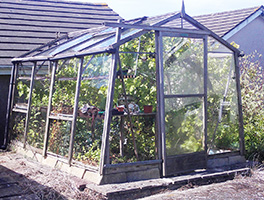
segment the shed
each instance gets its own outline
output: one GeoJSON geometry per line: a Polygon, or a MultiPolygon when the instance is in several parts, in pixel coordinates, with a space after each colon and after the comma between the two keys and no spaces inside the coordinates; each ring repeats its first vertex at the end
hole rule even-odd
{"type": "Polygon", "coordinates": [[[39,161],[62,169],[99,184],[122,182],[170,176],[219,165],[230,164],[243,160],[244,152],[244,138],[239,77],[238,58],[240,51],[185,13],[184,8],[183,11],[156,17],[145,17],[127,21],[105,22],[103,26],[92,29],[70,33],[67,38],[61,37],[25,55],[12,60],[13,64],[9,96],[7,124],[10,128],[10,137],[20,151],[26,152],[39,161]]]}

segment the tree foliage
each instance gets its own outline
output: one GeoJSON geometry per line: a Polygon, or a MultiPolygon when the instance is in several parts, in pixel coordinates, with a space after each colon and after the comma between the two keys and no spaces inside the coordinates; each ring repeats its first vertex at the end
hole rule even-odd
{"type": "Polygon", "coordinates": [[[263,70],[263,66],[260,65],[261,54],[255,51],[252,54],[244,56],[240,61],[241,73],[241,87],[244,122],[245,140],[246,153],[246,157],[251,160],[256,160],[263,161],[264,159],[264,108],[264,90],[263,85],[264,81],[263,70]]]}

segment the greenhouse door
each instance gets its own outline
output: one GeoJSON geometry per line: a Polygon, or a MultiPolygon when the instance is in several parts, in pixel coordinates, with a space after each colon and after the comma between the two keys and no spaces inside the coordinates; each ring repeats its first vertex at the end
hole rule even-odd
{"type": "Polygon", "coordinates": [[[206,129],[206,116],[206,108],[204,102],[206,102],[206,82],[204,78],[206,75],[206,59],[204,59],[204,55],[206,55],[205,47],[207,43],[205,38],[193,39],[182,37],[171,37],[171,35],[162,34],[163,64],[162,71],[163,87],[161,97],[163,101],[164,135],[162,150],[163,150],[163,176],[168,176],[204,168],[206,168],[207,158],[205,143],[206,129]]]}

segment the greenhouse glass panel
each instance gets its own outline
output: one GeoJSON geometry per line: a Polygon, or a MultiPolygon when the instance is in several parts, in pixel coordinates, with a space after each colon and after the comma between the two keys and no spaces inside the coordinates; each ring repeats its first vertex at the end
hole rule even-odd
{"type": "MultiPolygon", "coordinates": [[[[234,62],[234,58],[232,54],[224,53],[216,53],[212,52],[208,54],[208,146],[208,150],[209,154],[228,152],[232,151],[239,150],[239,130],[238,109],[238,105],[236,85],[235,69],[234,62]]],[[[215,52],[219,52],[216,48],[215,52]]]]}
{"type": "Polygon", "coordinates": [[[19,141],[23,143],[24,142],[24,138],[25,124],[26,114],[24,113],[17,112],[13,112],[12,116],[12,120],[10,122],[10,127],[12,127],[11,132],[12,132],[11,137],[11,141],[19,141]]]}
{"type": "Polygon", "coordinates": [[[50,74],[48,69],[47,66],[43,66],[44,69],[41,71],[39,70],[36,74],[34,82],[34,86],[32,94],[31,109],[29,124],[27,135],[27,142],[31,145],[38,148],[43,148],[43,142],[45,130],[47,113],[47,109],[49,97],[50,79],[50,74]],[[43,75],[44,71],[46,75],[43,75]]]}
{"type": "Polygon", "coordinates": [[[66,43],[61,45],[50,52],[49,55],[55,55],[72,47],[72,46],[76,46],[81,43],[85,41],[90,39],[92,36],[89,34],[85,34],[85,35],[78,37],[77,38],[67,42],[66,43]]]}
{"type": "Polygon", "coordinates": [[[104,114],[105,110],[108,87],[110,67],[112,62],[112,56],[109,54],[101,54],[94,56],[88,56],[84,58],[84,64],[82,76],[82,80],[80,89],[79,100],[79,106],[78,116],[76,124],[76,129],[74,149],[74,153],[73,158],[87,164],[93,165],[97,165],[99,164],[101,149],[101,137],[103,132],[104,120],[104,114]]]}
{"type": "Polygon", "coordinates": [[[10,139],[15,139],[21,142],[24,142],[25,122],[26,118],[26,114],[28,107],[28,103],[30,91],[30,83],[32,70],[32,66],[24,65],[26,66],[20,65],[18,67],[16,83],[14,89],[14,104],[12,109],[14,110],[12,117],[13,123],[11,120],[10,124],[12,128],[12,138],[10,139]]]}
{"type": "Polygon", "coordinates": [[[116,83],[115,81],[114,109],[117,109],[112,118],[110,137],[110,150],[111,164],[151,160],[157,159],[157,147],[158,145],[156,135],[156,85],[155,50],[155,38],[153,33],[149,32],[120,46],[119,50],[119,54],[121,61],[124,85],[126,92],[126,96],[125,98],[122,82],[120,68],[118,69],[116,83]],[[122,110],[122,108],[126,108],[122,111],[118,112],[118,109],[122,110]],[[127,109],[126,98],[129,109],[127,109]],[[131,118],[127,115],[129,111],[131,118]],[[138,157],[135,155],[137,151],[138,157]]]}
{"type": "Polygon", "coordinates": [[[115,37],[113,33],[111,38],[111,35],[96,36],[92,38],[86,42],[83,43],[77,46],[72,48],[72,49],[69,50],[72,51],[76,51],[74,52],[85,50],[83,49],[88,49],[90,47],[94,48],[94,45],[97,46],[99,45],[96,43],[99,43],[100,47],[102,47],[101,43],[105,43],[104,41],[106,41],[106,44],[105,46],[108,46],[114,42],[114,39],[115,37]]]}
{"type": "Polygon", "coordinates": [[[165,118],[166,146],[166,150],[167,156],[183,154],[197,152],[204,150],[202,145],[203,137],[203,98],[193,97],[195,98],[170,98],[165,99],[165,118]]]}
{"type": "Polygon", "coordinates": [[[55,153],[62,156],[68,157],[69,145],[70,141],[71,123],[70,121],[54,120],[53,119],[50,123],[50,133],[48,151],[55,153]]]}
{"type": "Polygon", "coordinates": [[[163,37],[163,46],[164,50],[163,54],[164,66],[164,95],[187,94],[202,94],[204,89],[203,82],[204,82],[203,73],[204,75],[203,62],[203,39],[191,39],[176,37],[163,37]]]}

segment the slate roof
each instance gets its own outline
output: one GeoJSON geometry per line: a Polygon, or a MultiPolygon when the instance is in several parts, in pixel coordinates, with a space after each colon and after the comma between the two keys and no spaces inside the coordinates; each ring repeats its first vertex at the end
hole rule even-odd
{"type": "Polygon", "coordinates": [[[114,22],[121,18],[121,17],[105,4],[84,3],[76,2],[72,2],[64,0],[0,0],[0,68],[0,72],[7,66],[11,65],[11,59],[20,55],[28,51],[44,44],[54,39],[59,35],[65,34],[68,32],[91,28],[100,25],[104,22],[114,22]]]}
{"type": "Polygon", "coordinates": [[[237,26],[239,24],[248,18],[258,10],[263,9],[263,5],[259,7],[255,7],[230,11],[223,12],[210,14],[204,15],[196,16],[193,18],[211,30],[219,36],[222,37],[227,33],[237,26]]]}

